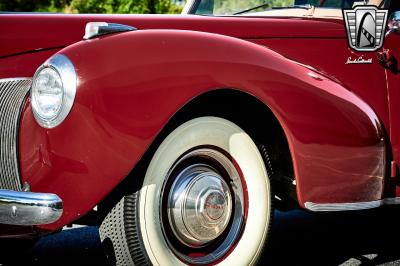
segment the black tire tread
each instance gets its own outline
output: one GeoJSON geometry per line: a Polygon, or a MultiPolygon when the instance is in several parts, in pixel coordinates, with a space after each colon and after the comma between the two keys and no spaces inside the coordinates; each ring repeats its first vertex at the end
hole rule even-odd
{"type": "Polygon", "coordinates": [[[143,266],[151,265],[145,250],[140,234],[139,213],[138,215],[139,205],[138,201],[139,191],[128,196],[125,196],[124,205],[124,218],[125,234],[130,254],[134,263],[134,265],[143,266]]]}
{"type": "Polygon", "coordinates": [[[99,228],[100,236],[109,264],[113,266],[144,266],[151,265],[145,250],[140,234],[140,230],[138,208],[139,204],[138,202],[139,192],[124,196],[110,211],[99,228]]]}

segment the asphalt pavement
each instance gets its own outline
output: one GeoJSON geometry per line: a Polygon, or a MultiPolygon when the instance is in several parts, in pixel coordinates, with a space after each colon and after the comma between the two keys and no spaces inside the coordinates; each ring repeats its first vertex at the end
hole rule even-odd
{"type": "MultiPolygon", "coordinates": [[[[367,211],[340,213],[317,214],[299,210],[287,212],[275,212],[272,230],[269,239],[269,244],[265,250],[260,265],[344,265],[348,266],[359,265],[400,265],[400,248],[396,240],[400,240],[400,206],[393,206],[367,211]]],[[[0,265],[55,265],[59,266],[70,265],[107,265],[100,243],[97,227],[80,227],[66,230],[42,238],[27,251],[23,252],[21,248],[15,247],[6,241],[0,240],[0,265]]]]}

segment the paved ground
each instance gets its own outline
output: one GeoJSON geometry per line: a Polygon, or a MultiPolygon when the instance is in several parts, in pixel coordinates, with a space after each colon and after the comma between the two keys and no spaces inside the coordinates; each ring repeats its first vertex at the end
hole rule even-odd
{"type": "MultiPolygon", "coordinates": [[[[297,210],[285,213],[276,212],[273,229],[270,239],[271,244],[265,251],[262,265],[355,265],[400,265],[400,247],[399,243],[400,237],[400,206],[354,213],[341,213],[318,215],[297,210]]],[[[9,250],[10,245],[0,242],[0,265],[11,265],[6,261],[17,260],[19,265],[56,265],[60,266],[67,265],[107,265],[100,246],[97,228],[93,227],[86,227],[66,230],[54,235],[48,236],[42,239],[27,253],[16,253],[9,250]]]]}

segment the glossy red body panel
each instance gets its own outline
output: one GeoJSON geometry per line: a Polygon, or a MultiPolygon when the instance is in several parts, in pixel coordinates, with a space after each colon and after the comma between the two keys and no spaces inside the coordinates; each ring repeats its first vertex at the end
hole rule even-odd
{"type": "Polygon", "coordinates": [[[269,39],[253,40],[251,41],[265,46],[293,60],[312,67],[332,78],[357,95],[372,107],[385,127],[388,133],[390,129],[388,99],[386,87],[386,79],[385,70],[380,64],[377,59],[376,53],[362,53],[353,51],[343,39],[296,39],[296,45],[294,46],[292,41],[287,39],[269,39]],[[364,59],[373,58],[372,64],[346,64],[348,58],[356,59],[362,56],[364,59]]]}
{"type": "Polygon", "coordinates": [[[0,58],[0,78],[25,77],[32,77],[39,66],[51,56],[60,49],[51,49],[49,50],[44,50],[32,53],[23,54],[2,58],[0,58]]]}
{"type": "Polygon", "coordinates": [[[59,52],[69,57],[76,67],[79,78],[79,88],[75,104],[70,115],[59,127],[49,130],[38,127],[29,108],[23,114],[20,137],[21,172],[23,180],[29,182],[33,190],[56,193],[64,200],[65,212],[57,223],[42,228],[56,229],[74,220],[88,211],[115,187],[130,171],[160,130],[179,109],[195,97],[216,88],[235,88],[255,96],[268,105],[282,124],[289,141],[298,181],[298,196],[301,204],[308,201],[319,202],[351,202],[376,200],[382,198],[385,157],[385,149],[379,120],[375,113],[364,101],[341,85],[310,69],[264,47],[234,38],[213,34],[183,31],[166,31],[150,30],[122,34],[78,43],[59,52]],[[114,53],[99,55],[103,51],[112,51],[114,53]]]}
{"type": "Polygon", "coordinates": [[[8,30],[2,30],[0,53],[0,57],[18,53],[46,48],[65,46],[69,45],[82,39],[86,23],[92,21],[103,21],[130,25],[139,29],[176,29],[209,32],[243,38],[257,38],[270,37],[279,38],[284,37],[297,38],[301,37],[338,38],[345,37],[340,20],[330,19],[323,20],[319,19],[299,19],[271,18],[267,20],[263,18],[256,18],[242,19],[235,17],[208,17],[187,15],[183,17],[179,15],[74,15],[48,14],[44,15],[36,14],[22,14],[18,15],[0,15],[0,27],[8,30]]]}
{"type": "MultiPolygon", "coordinates": [[[[9,28],[0,38],[0,77],[32,76],[38,65],[62,46],[69,46],[59,52],[69,57],[75,65],[79,80],[76,101],[70,114],[60,126],[49,130],[40,127],[33,118],[31,107],[28,103],[22,114],[20,132],[20,166],[22,179],[30,184],[33,191],[57,193],[64,201],[64,214],[57,223],[39,227],[48,230],[58,229],[85,214],[101,201],[130,172],[163,127],[176,112],[195,97],[218,88],[229,88],[243,91],[256,97],[272,110],[283,127],[289,143],[297,182],[298,199],[301,205],[308,201],[319,203],[341,203],[378,200],[383,197],[387,164],[385,154],[391,150],[385,146],[385,131],[397,134],[400,129],[398,123],[393,128],[396,102],[389,106],[385,71],[375,59],[375,53],[366,53],[364,57],[373,57],[374,61],[372,65],[344,65],[348,58],[361,56],[348,48],[342,20],[302,18],[269,18],[177,16],[83,15],[1,15],[0,24],[9,28]],[[141,30],[77,43],[83,36],[84,26],[87,21],[106,21],[131,25],[141,30]],[[57,49],[14,56],[10,55],[52,47],[57,49]]],[[[398,76],[392,75],[392,97],[396,97],[398,76]]]]}
{"type": "MultiPolygon", "coordinates": [[[[392,125],[390,129],[390,135],[391,147],[393,155],[393,160],[396,162],[397,168],[395,172],[399,173],[398,167],[400,164],[400,67],[399,63],[396,64],[393,69],[387,69],[386,72],[387,80],[389,105],[390,113],[390,124],[392,125]]],[[[384,48],[390,52],[397,62],[399,62],[400,58],[400,35],[392,33],[386,39],[385,46],[384,48]]],[[[400,197],[400,190],[399,186],[394,186],[394,185],[390,187],[394,196],[400,197]]]]}

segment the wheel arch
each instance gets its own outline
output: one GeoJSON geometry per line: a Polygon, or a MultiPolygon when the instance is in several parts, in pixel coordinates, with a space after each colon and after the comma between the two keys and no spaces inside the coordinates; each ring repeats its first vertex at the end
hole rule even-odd
{"type": "Polygon", "coordinates": [[[203,116],[214,116],[226,119],[236,124],[249,134],[250,136],[257,145],[259,150],[263,157],[264,163],[273,184],[275,194],[280,203],[277,207],[287,208],[297,204],[296,180],[290,148],[287,136],[281,123],[271,109],[262,101],[255,96],[240,90],[232,88],[220,88],[202,94],[194,98],[180,109],[172,118],[170,122],[176,127],[181,123],[185,122],[191,119],[203,116]]]}
{"type": "Polygon", "coordinates": [[[159,146],[162,142],[173,130],[189,120],[204,116],[213,116],[226,119],[236,124],[244,130],[253,140],[257,145],[272,183],[275,200],[274,204],[277,209],[284,210],[299,206],[298,202],[296,188],[296,183],[292,159],[287,137],[281,124],[270,108],[258,98],[240,90],[231,88],[219,88],[199,95],[193,98],[179,109],[170,119],[167,123],[160,131],[142,157],[129,174],[99,205],[101,209],[99,222],[101,221],[113,206],[125,195],[133,193],[140,189],[146,170],[152,157],[159,146]]]}

